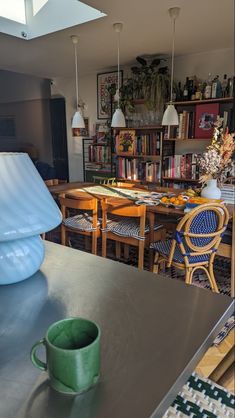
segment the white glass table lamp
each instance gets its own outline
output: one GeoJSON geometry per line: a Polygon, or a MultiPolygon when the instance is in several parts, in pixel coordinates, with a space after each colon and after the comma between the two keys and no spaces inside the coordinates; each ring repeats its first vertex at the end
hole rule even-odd
{"type": "Polygon", "coordinates": [[[0,153],[0,284],[9,284],[21,281],[31,276],[39,269],[44,257],[44,243],[39,235],[53,229],[61,223],[62,217],[59,209],[34,165],[28,155],[24,153],[0,153]]]}

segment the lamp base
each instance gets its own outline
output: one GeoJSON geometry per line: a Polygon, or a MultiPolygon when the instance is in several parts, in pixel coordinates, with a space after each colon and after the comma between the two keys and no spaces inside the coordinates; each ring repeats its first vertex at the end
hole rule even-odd
{"type": "Polygon", "coordinates": [[[3,242],[0,242],[0,285],[3,285],[16,283],[26,279],[33,275],[40,267],[43,261],[45,252],[43,242],[40,236],[35,236],[31,237],[3,242]]]}

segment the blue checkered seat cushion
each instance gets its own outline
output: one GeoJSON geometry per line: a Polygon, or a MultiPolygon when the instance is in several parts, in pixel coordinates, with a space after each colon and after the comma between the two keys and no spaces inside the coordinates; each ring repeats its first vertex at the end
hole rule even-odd
{"type": "MultiPolygon", "coordinates": [[[[97,229],[92,227],[92,216],[91,216],[87,213],[84,213],[64,219],[62,223],[67,227],[73,229],[80,230],[78,231],[90,232],[97,229]]],[[[97,228],[99,228],[101,223],[101,220],[98,219],[97,224],[97,228]]]]}
{"type": "MultiPolygon", "coordinates": [[[[173,239],[165,241],[161,241],[151,244],[150,248],[152,248],[161,255],[168,257],[169,255],[173,239]]],[[[188,259],[189,263],[199,263],[204,262],[209,260],[210,255],[206,254],[198,254],[194,256],[188,256],[188,259]]],[[[173,261],[184,264],[184,258],[182,254],[178,244],[176,244],[176,247],[174,252],[173,261]]],[[[192,251],[184,242],[186,253],[192,253],[192,251]]]]}
{"type": "MultiPolygon", "coordinates": [[[[106,231],[110,231],[116,235],[124,237],[130,237],[135,238],[140,240],[145,238],[139,236],[141,235],[140,234],[139,219],[128,217],[122,218],[124,217],[117,217],[113,216],[112,218],[107,220],[107,222],[106,231]]],[[[149,233],[150,231],[149,224],[147,220],[145,227],[145,234],[149,233]]],[[[156,224],[155,223],[154,228],[155,231],[163,227],[161,226],[163,225],[156,224]]]]}

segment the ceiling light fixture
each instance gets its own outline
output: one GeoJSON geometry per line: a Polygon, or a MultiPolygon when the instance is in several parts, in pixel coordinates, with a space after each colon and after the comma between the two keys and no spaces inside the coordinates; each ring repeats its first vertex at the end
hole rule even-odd
{"type": "Polygon", "coordinates": [[[118,102],[118,104],[117,108],[114,113],[112,118],[111,127],[117,128],[126,127],[126,124],[124,115],[120,107],[120,32],[122,31],[123,25],[122,23],[114,23],[113,26],[114,31],[117,33],[117,42],[118,62],[118,83],[117,90],[115,96],[118,102]]]}
{"type": "Polygon", "coordinates": [[[78,61],[77,50],[78,38],[76,35],[72,35],[71,38],[72,42],[74,46],[75,63],[75,67],[76,87],[76,111],[73,117],[72,122],[72,128],[85,128],[85,125],[82,113],[81,114],[81,109],[79,105],[78,83],[78,61]]]}
{"type": "Polygon", "coordinates": [[[175,42],[175,21],[179,15],[180,11],[180,7],[173,7],[168,10],[169,15],[172,20],[173,26],[172,48],[171,69],[171,75],[170,96],[170,103],[168,104],[163,116],[162,123],[162,125],[166,125],[169,126],[174,125],[178,125],[179,123],[178,114],[174,106],[173,101],[173,86],[174,68],[174,64],[175,42]]]}

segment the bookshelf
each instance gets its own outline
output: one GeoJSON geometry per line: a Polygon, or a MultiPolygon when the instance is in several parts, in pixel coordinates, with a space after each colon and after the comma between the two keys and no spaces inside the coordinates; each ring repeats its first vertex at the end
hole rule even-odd
{"type": "Polygon", "coordinates": [[[163,186],[168,187],[190,187],[197,185],[199,177],[196,161],[196,155],[202,154],[211,141],[213,133],[213,119],[218,115],[225,118],[225,130],[227,126],[231,132],[234,130],[234,98],[227,98],[174,102],[176,108],[179,115],[179,127],[171,127],[169,133],[166,126],[164,133],[163,140],[162,182],[163,186]],[[164,152],[166,145],[168,150],[164,152]]]}
{"type": "Polygon", "coordinates": [[[100,143],[94,142],[94,140],[90,138],[83,138],[83,159],[84,181],[87,182],[93,182],[93,176],[108,177],[112,177],[113,174],[112,169],[112,165],[111,146],[107,143],[100,143]]]}
{"type": "Polygon", "coordinates": [[[113,154],[113,161],[115,168],[116,177],[122,181],[132,181],[136,182],[161,184],[162,162],[162,138],[163,128],[160,126],[148,126],[144,127],[125,128],[115,131],[114,136],[114,141],[115,151],[113,154]]]}

